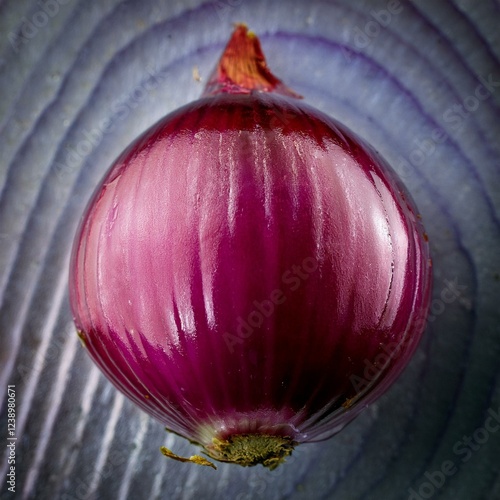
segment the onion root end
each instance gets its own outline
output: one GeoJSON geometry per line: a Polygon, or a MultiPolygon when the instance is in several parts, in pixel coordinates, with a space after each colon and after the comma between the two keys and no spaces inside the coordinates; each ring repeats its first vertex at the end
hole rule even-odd
{"type": "Polygon", "coordinates": [[[290,438],[285,436],[276,436],[264,434],[237,434],[225,439],[221,439],[213,438],[212,445],[206,447],[206,451],[209,456],[214,459],[223,462],[237,463],[242,466],[254,466],[260,464],[272,470],[276,468],[282,463],[284,463],[286,458],[292,454],[294,447],[298,444],[290,438]]]}

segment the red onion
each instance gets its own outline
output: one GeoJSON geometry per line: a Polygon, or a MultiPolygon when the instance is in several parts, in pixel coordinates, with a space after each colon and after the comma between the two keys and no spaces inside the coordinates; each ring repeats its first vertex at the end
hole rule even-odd
{"type": "MultiPolygon", "coordinates": [[[[238,25],[202,97],[163,118],[140,137],[118,159],[105,176],[86,209],[74,243],[70,273],[70,298],[76,326],[89,355],[116,387],[168,429],[202,446],[207,455],[220,461],[274,468],[299,444],[331,437],[392,384],[411,358],[424,328],[429,302],[431,271],[428,246],[414,203],[390,167],[346,127],[307,105],[268,70],[257,37],[238,25]]],[[[213,465],[199,456],[184,459],[163,448],[166,456],[213,465]]]]}

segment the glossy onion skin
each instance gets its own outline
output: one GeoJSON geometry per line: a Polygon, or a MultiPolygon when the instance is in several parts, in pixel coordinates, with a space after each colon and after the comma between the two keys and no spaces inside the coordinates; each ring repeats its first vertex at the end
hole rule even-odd
{"type": "Polygon", "coordinates": [[[288,436],[298,443],[325,439],[335,433],[386,390],[408,362],[423,332],[429,303],[431,272],[428,245],[413,202],[391,169],[349,130],[300,100],[253,91],[247,94],[222,94],[198,100],[165,117],[127,149],[108,172],[87,207],[74,243],[70,273],[70,300],[77,328],[91,357],[117,388],[169,429],[205,446],[213,439],[247,432],[288,436]]]}

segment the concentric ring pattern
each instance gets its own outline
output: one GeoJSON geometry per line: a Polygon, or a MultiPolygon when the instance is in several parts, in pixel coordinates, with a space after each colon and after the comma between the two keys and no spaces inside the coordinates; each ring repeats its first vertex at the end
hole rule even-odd
{"type": "Polygon", "coordinates": [[[350,499],[500,499],[500,255],[500,3],[496,0],[402,1],[294,0],[285,2],[252,0],[184,1],[152,1],[2,0],[0,6],[0,339],[1,498],[72,499],[350,499]],[[431,314],[420,349],[395,386],[336,437],[322,443],[300,446],[286,465],[273,471],[220,464],[217,472],[167,460],[157,450],[162,444],[185,456],[195,453],[194,447],[166,432],[122,397],[89,361],[74,332],[68,305],[67,276],[69,253],[76,226],[89,196],[109,165],[127,144],[166,113],[198,97],[235,23],[243,21],[259,34],[271,68],[289,86],[306,97],[306,101],[344,122],[381,152],[402,177],[420,209],[431,244],[435,279],[431,314]],[[8,439],[8,402],[15,400],[15,441],[8,439]],[[9,457],[15,460],[15,494],[8,490],[9,457]]]}

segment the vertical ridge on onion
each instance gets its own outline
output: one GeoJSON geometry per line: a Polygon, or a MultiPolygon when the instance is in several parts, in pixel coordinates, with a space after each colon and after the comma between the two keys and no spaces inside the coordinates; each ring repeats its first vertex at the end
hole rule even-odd
{"type": "MultiPolygon", "coordinates": [[[[217,257],[220,246],[221,234],[219,225],[217,232],[207,233],[207,227],[211,213],[210,208],[214,203],[214,198],[221,196],[208,181],[199,180],[204,183],[195,189],[196,202],[199,210],[198,239],[198,252],[200,263],[200,277],[202,285],[202,291],[208,335],[208,347],[209,355],[212,361],[211,372],[214,376],[219,397],[225,406],[230,403],[230,396],[226,391],[225,376],[222,365],[216,362],[218,349],[216,335],[219,325],[219,321],[214,294],[214,276],[220,266],[217,257]],[[205,249],[207,239],[210,239],[214,248],[213,252],[205,249]]],[[[205,388],[206,394],[210,394],[209,387],[205,388]]],[[[202,155],[199,155],[198,161],[202,161],[202,155]]],[[[215,152],[210,151],[211,156],[215,156],[215,152]]],[[[216,414],[217,410],[213,408],[212,413],[216,414]]]]}
{"type": "MultiPolygon", "coordinates": [[[[276,212],[270,205],[275,202],[272,191],[276,173],[272,171],[272,161],[269,154],[276,145],[269,143],[273,140],[264,130],[258,129],[255,144],[253,144],[253,164],[262,167],[262,179],[256,178],[257,185],[261,182],[264,212],[262,216],[261,227],[263,234],[263,248],[262,253],[265,257],[263,264],[266,268],[261,271],[265,281],[264,294],[256,299],[260,301],[269,300],[270,292],[280,284],[279,279],[280,260],[279,256],[283,251],[276,235],[279,230],[275,216],[276,212]]],[[[264,318],[263,323],[260,328],[265,339],[261,353],[265,353],[263,361],[264,366],[261,367],[263,381],[264,399],[268,398],[274,392],[273,383],[277,382],[273,374],[278,356],[277,338],[273,333],[276,329],[277,314],[271,314],[269,318],[264,318]]],[[[279,411],[284,403],[276,399],[276,407],[279,411]]]]}

